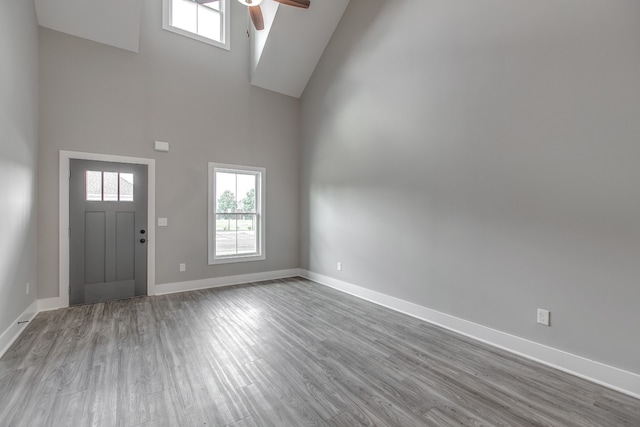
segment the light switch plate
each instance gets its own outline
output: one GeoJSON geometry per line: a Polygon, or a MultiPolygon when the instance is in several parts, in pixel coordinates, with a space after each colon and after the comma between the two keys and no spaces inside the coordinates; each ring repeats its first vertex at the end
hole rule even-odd
{"type": "Polygon", "coordinates": [[[158,226],[161,227],[166,227],[168,225],[168,221],[167,218],[158,218],[158,226]]]}

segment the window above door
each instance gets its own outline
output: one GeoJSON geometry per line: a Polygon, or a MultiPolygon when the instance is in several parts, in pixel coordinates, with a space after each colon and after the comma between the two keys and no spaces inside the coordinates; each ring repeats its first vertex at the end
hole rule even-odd
{"type": "Polygon", "coordinates": [[[134,202],[133,188],[134,184],[134,177],[133,173],[127,173],[87,170],[85,174],[85,201],[111,201],[134,202]]]}

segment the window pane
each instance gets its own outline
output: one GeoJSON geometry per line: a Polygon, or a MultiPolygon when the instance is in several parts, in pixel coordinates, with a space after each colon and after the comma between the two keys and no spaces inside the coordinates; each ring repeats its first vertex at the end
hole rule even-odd
{"type": "Polygon", "coordinates": [[[256,253],[257,251],[256,215],[240,215],[237,224],[237,247],[238,245],[237,254],[249,254],[256,253]]]}
{"type": "Polygon", "coordinates": [[[256,215],[246,215],[245,214],[220,214],[216,215],[216,256],[222,256],[245,255],[257,253],[257,231],[256,227],[257,221],[256,215]]]}
{"type": "Polygon", "coordinates": [[[120,201],[133,201],[133,193],[134,175],[131,173],[120,173],[120,201]]]}
{"type": "Polygon", "coordinates": [[[219,11],[220,11],[220,9],[222,1],[221,0],[219,1],[214,1],[207,3],[206,3],[201,6],[205,7],[219,11]]]}
{"type": "Polygon", "coordinates": [[[236,173],[216,172],[216,192],[215,196],[216,200],[216,213],[227,212],[236,212],[237,207],[236,188],[236,173]]]}
{"type": "Polygon", "coordinates": [[[198,11],[198,19],[197,34],[216,41],[221,41],[221,14],[218,12],[208,7],[203,6],[199,6],[198,11]]]}
{"type": "Polygon", "coordinates": [[[172,0],[171,23],[172,26],[194,33],[197,33],[197,8],[198,4],[190,0],[172,0]]]}
{"type": "Polygon", "coordinates": [[[118,201],[118,172],[104,172],[103,185],[103,201],[118,201]]]}
{"type": "Polygon", "coordinates": [[[86,171],[86,201],[102,201],[102,171],[86,171]]]}
{"type": "Polygon", "coordinates": [[[244,254],[242,255],[257,253],[257,243],[255,230],[250,232],[238,232],[238,254],[244,254]]]}
{"type": "Polygon", "coordinates": [[[256,175],[241,174],[237,174],[237,179],[238,198],[240,198],[239,206],[242,210],[242,212],[246,212],[255,213],[256,211],[256,175]]]}
{"type": "Polygon", "coordinates": [[[223,215],[216,215],[216,255],[219,256],[235,255],[237,252],[237,238],[236,225],[237,221],[234,215],[223,215]]]}

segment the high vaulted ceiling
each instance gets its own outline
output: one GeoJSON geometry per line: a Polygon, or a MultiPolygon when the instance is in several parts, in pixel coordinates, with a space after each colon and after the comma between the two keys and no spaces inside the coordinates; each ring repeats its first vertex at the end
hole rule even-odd
{"type": "Polygon", "coordinates": [[[302,94],[350,0],[311,0],[311,7],[305,10],[280,4],[269,0],[264,0],[274,4],[276,9],[273,17],[269,16],[269,20],[265,20],[265,30],[259,32],[254,31],[252,54],[251,84],[299,98],[302,94]]]}
{"type": "Polygon", "coordinates": [[[35,0],[36,12],[39,25],[72,35],[138,53],[140,28],[140,19],[143,0],[35,0]]]}
{"type": "MultiPolygon", "coordinates": [[[[251,84],[294,97],[300,97],[350,0],[312,0],[310,8],[306,10],[279,4],[271,0],[264,0],[262,6],[265,17],[265,29],[259,32],[252,31],[251,64],[251,84]]],[[[137,53],[139,46],[142,0],[35,0],[36,11],[39,25],[69,34],[137,53]]],[[[244,29],[232,28],[231,31],[244,31],[244,29]]]]}

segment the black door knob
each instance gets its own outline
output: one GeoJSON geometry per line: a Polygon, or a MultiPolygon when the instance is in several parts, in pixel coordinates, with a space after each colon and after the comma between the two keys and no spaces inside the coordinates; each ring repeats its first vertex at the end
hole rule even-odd
{"type": "Polygon", "coordinates": [[[143,229],[141,229],[140,232],[140,234],[144,234],[147,232],[143,229]]]}
{"type": "Polygon", "coordinates": [[[146,239],[142,238],[141,240],[140,238],[140,243],[145,243],[146,241],[146,239]]]}

